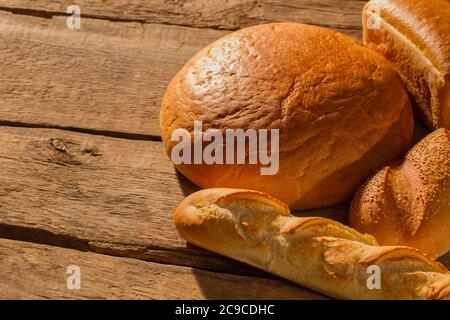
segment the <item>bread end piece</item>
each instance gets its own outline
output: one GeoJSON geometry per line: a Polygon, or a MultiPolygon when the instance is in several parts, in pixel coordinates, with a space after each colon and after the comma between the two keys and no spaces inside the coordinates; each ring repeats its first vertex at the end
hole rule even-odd
{"type": "Polygon", "coordinates": [[[216,188],[214,189],[205,189],[192,194],[184,199],[178,206],[174,215],[174,222],[178,231],[185,239],[194,244],[200,245],[206,241],[210,246],[212,251],[216,251],[212,247],[216,246],[221,247],[222,243],[222,237],[236,235],[229,239],[239,242],[243,239],[237,234],[235,234],[234,221],[220,205],[233,203],[238,208],[244,206],[243,201],[248,205],[253,202],[253,210],[264,209],[272,209],[274,214],[287,215],[291,215],[287,205],[261,192],[255,191],[225,188],[216,188]],[[216,217],[221,217],[221,223],[215,224],[216,217]]]}
{"type": "Polygon", "coordinates": [[[434,129],[442,127],[450,128],[450,36],[450,5],[447,0],[372,0],[367,3],[363,10],[363,34],[364,44],[370,48],[380,53],[391,62],[403,79],[409,91],[415,102],[416,113],[429,127],[434,129]]]}

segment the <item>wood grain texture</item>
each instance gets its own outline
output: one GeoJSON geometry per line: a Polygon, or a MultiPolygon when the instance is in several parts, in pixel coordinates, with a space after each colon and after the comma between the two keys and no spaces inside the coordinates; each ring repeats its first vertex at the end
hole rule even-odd
{"type": "Polygon", "coordinates": [[[58,245],[67,247],[164,262],[179,263],[213,269],[229,269],[237,266],[198,249],[188,247],[178,235],[172,223],[172,212],[179,201],[196,188],[183,178],[177,176],[162,148],[162,143],[119,139],[63,131],[0,127],[0,237],[4,237],[58,245]]]}
{"type": "MultiPolygon", "coordinates": [[[[180,68],[198,51],[211,42],[225,35],[231,31],[163,25],[169,21],[142,19],[146,22],[159,22],[155,24],[135,22],[123,22],[83,18],[81,31],[71,31],[66,28],[66,16],[54,16],[46,18],[0,12],[0,100],[2,104],[0,111],[0,121],[16,122],[33,125],[63,128],[79,128],[96,132],[114,132],[148,136],[159,136],[159,109],[167,84],[180,68]]],[[[81,5],[94,12],[109,10],[117,13],[124,12],[126,18],[141,20],[133,16],[155,7],[155,16],[164,17],[164,11],[179,17],[170,19],[182,21],[179,15],[201,18],[205,10],[218,21],[228,21],[233,28],[257,23],[282,20],[286,21],[311,22],[302,20],[346,21],[359,20],[359,1],[345,1],[338,6],[331,0],[319,5],[314,1],[301,1],[288,4],[281,1],[272,1],[265,10],[267,17],[243,23],[235,12],[248,12],[240,9],[240,5],[248,5],[253,2],[216,1],[217,12],[210,12],[215,6],[206,5],[205,1],[171,2],[134,1],[130,4],[120,1],[109,2],[87,1],[81,5]],[[293,12],[303,17],[290,17],[293,12]],[[231,7],[225,10],[221,5],[231,7]]],[[[0,7],[15,7],[42,10],[48,6],[50,11],[65,9],[67,2],[29,1],[2,1],[0,7]]],[[[205,26],[201,23],[183,23],[187,25],[205,26]]]]}
{"type": "Polygon", "coordinates": [[[23,242],[0,239],[0,271],[2,275],[0,283],[0,299],[284,299],[324,299],[321,295],[282,280],[240,276],[212,272],[184,267],[165,265],[125,258],[120,258],[92,253],[83,253],[78,251],[23,242]],[[72,290],[67,289],[67,268],[72,265],[80,267],[81,281],[81,288],[72,290]]]}
{"type": "Polygon", "coordinates": [[[159,136],[159,106],[166,87],[171,78],[186,61],[199,50],[212,41],[224,35],[227,31],[205,30],[173,26],[132,23],[113,23],[109,21],[90,19],[83,19],[82,30],[74,31],[66,29],[66,17],[57,17],[50,19],[15,15],[0,12],[0,100],[2,104],[0,111],[0,120],[14,122],[70,128],[79,128],[102,131],[108,131],[159,136]]]}
{"type": "Polygon", "coordinates": [[[75,4],[80,6],[82,15],[99,18],[119,20],[130,20],[148,23],[155,23],[181,25],[199,28],[211,28],[233,30],[252,25],[276,21],[286,21],[312,24],[329,27],[357,37],[361,37],[361,13],[365,1],[357,0],[323,0],[319,1],[307,0],[184,0],[167,1],[163,0],[121,0],[109,1],[87,0],[61,0],[55,1],[39,0],[35,1],[21,0],[0,0],[1,8],[23,13],[42,12],[51,15],[65,13],[68,6],[75,4]]]}

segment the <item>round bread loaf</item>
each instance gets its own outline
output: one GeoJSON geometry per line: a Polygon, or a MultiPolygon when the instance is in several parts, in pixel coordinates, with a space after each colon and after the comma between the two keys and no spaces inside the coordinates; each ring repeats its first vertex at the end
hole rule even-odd
{"type": "MultiPolygon", "coordinates": [[[[182,68],[169,85],[162,103],[160,118],[162,139],[169,155],[180,142],[171,136],[176,129],[185,129],[190,133],[194,144],[194,121],[201,121],[203,130],[217,129],[223,132],[227,129],[279,130],[279,169],[275,175],[261,175],[262,164],[205,164],[176,164],[177,169],[192,182],[203,188],[218,187],[241,188],[262,191],[287,203],[291,209],[312,209],[333,205],[351,198],[355,190],[369,175],[407,150],[413,137],[413,115],[408,95],[398,75],[385,59],[346,35],[318,27],[291,23],[276,23],[247,28],[231,34],[210,45],[197,54],[182,68]]],[[[250,154],[247,147],[246,158],[250,154]]]]}

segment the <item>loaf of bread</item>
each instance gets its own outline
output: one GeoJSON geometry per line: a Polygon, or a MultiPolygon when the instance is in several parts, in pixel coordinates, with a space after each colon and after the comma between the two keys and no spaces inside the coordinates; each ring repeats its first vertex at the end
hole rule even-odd
{"type": "Polygon", "coordinates": [[[399,72],[407,85],[408,89],[416,103],[417,113],[429,127],[434,128],[445,127],[450,129],[450,5],[448,0],[372,0],[365,6],[363,14],[364,42],[367,46],[379,52],[387,58],[399,72]]]}
{"type": "Polygon", "coordinates": [[[409,148],[413,131],[412,109],[406,89],[397,73],[385,59],[348,36],[319,27],[288,23],[279,23],[250,27],[229,35],[208,46],[187,63],[171,82],[163,100],[160,117],[162,138],[169,156],[179,143],[178,139],[172,140],[172,134],[179,128],[187,130],[194,149],[194,121],[201,121],[204,130],[215,129],[224,133],[227,129],[279,130],[279,170],[274,175],[261,175],[261,168],[266,166],[260,163],[250,164],[248,143],[243,164],[230,164],[182,163],[176,164],[177,169],[195,184],[203,188],[222,187],[240,188],[262,191],[287,203],[291,209],[310,209],[330,206],[351,199],[355,190],[378,168],[390,162],[409,148]]]}
{"type": "Polygon", "coordinates": [[[418,249],[436,258],[450,250],[450,131],[443,129],[438,129],[419,142],[402,160],[382,169],[364,184],[357,192],[352,203],[349,220],[352,227],[361,232],[371,233],[381,245],[407,245],[418,249]]]}
{"type": "Polygon", "coordinates": [[[292,216],[287,205],[265,194],[254,191],[231,189],[206,189],[193,194],[181,202],[175,212],[174,221],[180,235],[192,244],[251,265],[332,297],[344,299],[450,299],[450,274],[443,266],[416,250],[408,247],[392,246],[379,246],[372,236],[361,234],[354,230],[331,220],[317,217],[299,218],[292,216]],[[380,279],[378,285],[370,279],[373,270],[378,270],[380,279]]]}

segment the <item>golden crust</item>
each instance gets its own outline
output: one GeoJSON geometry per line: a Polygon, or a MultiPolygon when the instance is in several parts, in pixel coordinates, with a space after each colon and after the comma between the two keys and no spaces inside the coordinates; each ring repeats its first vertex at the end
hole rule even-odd
{"type": "Polygon", "coordinates": [[[203,50],[184,66],[171,82],[164,97],[161,109],[161,133],[168,155],[177,143],[169,140],[174,129],[183,128],[192,132],[194,120],[202,121],[204,129],[280,129],[280,170],[275,176],[261,176],[259,165],[179,165],[176,169],[201,188],[223,187],[252,189],[267,193],[287,203],[291,209],[309,209],[329,206],[350,199],[357,187],[376,169],[394,159],[409,147],[413,131],[413,117],[408,95],[397,73],[382,57],[361,45],[354,39],[330,30],[312,26],[288,23],[279,23],[250,27],[224,37],[203,50]]]}
{"type": "Polygon", "coordinates": [[[445,127],[450,129],[450,36],[450,6],[447,0],[372,0],[364,7],[363,16],[364,43],[371,48],[381,53],[391,62],[400,73],[417,105],[417,112],[427,125],[433,128],[445,127]],[[369,20],[374,10],[380,9],[381,19],[381,28],[369,28],[369,20]]]}
{"type": "Polygon", "coordinates": [[[361,234],[350,228],[328,219],[318,217],[298,218],[290,215],[286,206],[280,205],[279,201],[259,192],[227,189],[206,189],[187,197],[175,211],[175,224],[181,235],[188,241],[198,246],[246,263],[335,298],[350,299],[450,299],[450,275],[444,267],[415,249],[406,247],[380,247],[372,236],[361,234]],[[377,265],[381,272],[381,289],[372,290],[368,288],[368,267],[377,265]]]}
{"type": "Polygon", "coordinates": [[[438,257],[450,250],[450,131],[443,129],[439,129],[427,136],[420,142],[406,155],[404,160],[382,169],[364,184],[358,191],[353,200],[350,212],[350,225],[358,231],[370,233],[383,245],[405,245],[417,248],[433,257],[438,257]]]}

